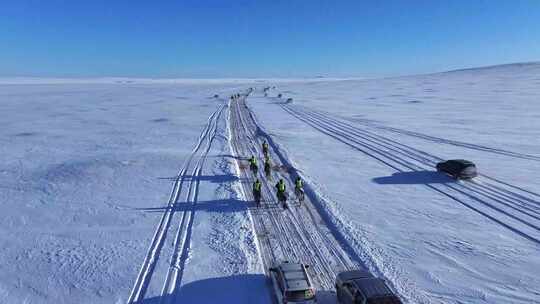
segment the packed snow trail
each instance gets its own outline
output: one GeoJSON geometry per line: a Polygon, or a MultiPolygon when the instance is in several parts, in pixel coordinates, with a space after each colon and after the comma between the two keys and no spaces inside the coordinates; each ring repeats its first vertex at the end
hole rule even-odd
{"type": "MultiPolygon", "coordinates": [[[[493,221],[515,233],[535,243],[540,245],[540,202],[532,197],[538,194],[501,181],[492,177],[482,174],[473,181],[455,182],[449,178],[443,183],[437,184],[426,184],[425,186],[449,198],[493,221]]],[[[411,172],[432,171],[436,163],[443,159],[412,147],[403,144],[374,132],[348,124],[326,113],[323,113],[303,107],[286,104],[281,104],[282,109],[321,132],[381,162],[399,172],[411,172]]]]}
{"type": "Polygon", "coordinates": [[[307,194],[304,201],[301,205],[295,200],[293,195],[289,195],[287,203],[288,209],[282,208],[276,197],[273,184],[282,177],[285,181],[288,189],[294,189],[294,179],[297,173],[293,168],[288,167],[289,163],[270,138],[258,125],[251,111],[247,108],[245,98],[243,97],[235,101],[231,101],[229,123],[231,146],[238,163],[238,168],[242,183],[242,190],[247,200],[254,201],[252,196],[251,185],[255,178],[242,161],[253,155],[262,163],[262,142],[267,141],[270,145],[269,152],[275,168],[281,168],[273,171],[268,178],[263,174],[256,174],[262,184],[262,198],[260,207],[252,206],[250,210],[259,245],[262,262],[268,276],[268,267],[273,264],[285,260],[304,263],[310,265],[309,272],[319,293],[318,295],[320,303],[335,303],[335,296],[332,292],[336,275],[341,271],[360,268],[361,263],[354,257],[349,255],[343,247],[329,230],[313,206],[313,197],[307,194]]]}
{"type": "MultiPolygon", "coordinates": [[[[207,123],[203,130],[195,147],[181,169],[174,182],[170,197],[162,217],[155,232],[144,260],[129,297],[127,303],[137,303],[142,301],[145,297],[146,291],[152,280],[158,280],[158,278],[153,278],[154,270],[159,262],[163,263],[166,259],[160,259],[161,252],[171,226],[175,222],[173,219],[176,212],[178,202],[182,194],[184,183],[189,179],[188,191],[185,204],[196,204],[201,171],[211,146],[213,139],[215,138],[219,120],[228,104],[222,103],[208,119],[207,123]],[[196,164],[192,165],[194,158],[198,158],[196,164]],[[192,174],[187,174],[191,168],[192,174]]],[[[183,211],[181,220],[178,225],[173,250],[172,257],[162,291],[161,303],[170,303],[177,287],[179,287],[183,266],[189,245],[189,238],[193,221],[194,207],[188,210],[183,211]]]]}

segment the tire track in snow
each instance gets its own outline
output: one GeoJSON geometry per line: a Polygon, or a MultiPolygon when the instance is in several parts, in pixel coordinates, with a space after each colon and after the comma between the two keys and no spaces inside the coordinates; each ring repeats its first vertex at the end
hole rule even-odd
{"type": "MultiPolygon", "coordinates": [[[[313,111],[313,115],[318,115],[337,128],[345,132],[350,132],[355,135],[376,145],[379,145],[400,155],[404,158],[409,158],[427,166],[426,168],[418,166],[418,170],[433,168],[442,159],[422,151],[417,150],[384,137],[365,130],[357,129],[347,126],[343,128],[339,121],[333,120],[327,116],[313,111]],[[397,147],[401,145],[404,147],[397,147]]],[[[537,205],[540,203],[522,196],[516,193],[503,193],[499,190],[490,186],[473,182],[456,183],[455,186],[461,186],[474,193],[479,194],[500,204],[537,220],[540,220],[537,206],[530,206],[529,201],[537,205]]],[[[412,164],[413,166],[418,164],[412,164]]]]}
{"type": "MultiPolygon", "coordinates": [[[[286,224],[291,232],[295,233],[296,239],[301,241],[300,249],[311,248],[312,252],[304,251],[303,257],[316,257],[304,261],[312,266],[313,273],[325,275],[313,276],[325,290],[332,289],[334,278],[340,270],[353,269],[358,269],[358,264],[352,262],[334,238],[329,238],[322,235],[328,234],[322,232],[318,223],[323,223],[322,219],[316,222],[311,210],[307,207],[312,205],[313,196],[306,194],[306,202],[301,205],[289,203],[289,207],[285,213],[286,224]],[[306,220],[310,225],[305,225],[306,220]],[[304,222],[299,221],[301,217],[304,222]],[[310,216],[305,216],[307,212],[310,216]],[[325,258],[330,256],[333,258],[325,258]]],[[[248,130],[255,130],[253,136],[253,141],[257,143],[255,146],[255,155],[263,155],[261,147],[263,139],[267,141],[272,148],[268,150],[279,167],[287,167],[290,172],[280,175],[272,171],[272,177],[276,180],[281,177],[283,177],[289,189],[293,189],[294,185],[293,180],[298,174],[287,159],[280,153],[279,149],[272,140],[262,129],[258,124],[252,112],[244,105],[246,120],[249,123],[248,130]]]]}
{"type": "MultiPolygon", "coordinates": [[[[280,257],[291,255],[297,256],[297,253],[292,250],[290,244],[290,240],[277,237],[276,236],[285,234],[283,226],[278,224],[274,216],[278,207],[273,200],[265,200],[261,202],[264,208],[271,216],[265,217],[263,213],[259,214],[264,216],[259,219],[263,220],[270,221],[270,225],[264,227],[265,235],[271,233],[273,238],[278,242],[281,254],[280,257]],[[279,229],[279,231],[275,231],[275,229],[279,229]]],[[[251,142],[254,140],[248,132],[237,103],[236,103],[230,107],[234,109],[233,122],[236,128],[231,130],[237,135],[235,145],[236,147],[235,154],[240,153],[257,155],[257,150],[251,145],[246,145],[245,142],[251,142]],[[243,141],[244,145],[240,145],[243,141]]],[[[254,177],[245,170],[241,172],[246,182],[244,185],[244,193],[249,193],[250,200],[254,201],[252,194],[250,180],[254,177]]],[[[263,183],[264,197],[273,197],[271,189],[268,185],[268,183],[263,183]]],[[[266,262],[267,266],[265,270],[272,265],[272,262],[277,260],[275,254],[273,259],[270,262],[266,262]]],[[[257,209],[251,209],[252,213],[257,211],[257,209]]]]}
{"type": "MultiPolygon", "coordinates": [[[[422,165],[429,165],[430,170],[439,158],[409,147],[374,133],[345,124],[335,119],[314,111],[282,104],[281,106],[285,111],[319,131],[376,159],[399,172],[426,170],[422,165]]],[[[540,226],[536,221],[537,217],[533,213],[529,205],[526,211],[522,209],[525,203],[532,201],[519,199],[524,195],[505,190],[510,199],[501,195],[501,191],[489,184],[485,186],[478,183],[456,183],[438,185],[426,184],[427,187],[444,195],[506,228],[540,245],[538,233],[540,226]],[[508,208],[515,210],[523,216],[519,216],[509,211],[508,208]],[[473,202],[481,204],[474,207],[473,202]]]]}
{"type": "MultiPolygon", "coordinates": [[[[332,230],[326,225],[334,224],[327,214],[324,220],[319,212],[325,213],[325,211],[316,209],[314,204],[318,204],[318,208],[322,208],[321,204],[321,200],[309,184],[306,181],[304,184],[305,195],[310,204],[302,204],[301,208],[294,208],[291,210],[301,210],[306,212],[298,212],[297,218],[304,221],[304,227],[313,227],[317,230],[314,236],[319,238],[320,241],[325,243],[327,248],[331,251],[333,255],[341,260],[341,265],[345,265],[346,269],[355,269],[359,267],[358,262],[353,262],[353,260],[360,261],[360,257],[356,256],[354,251],[334,226],[332,230]],[[316,225],[312,225],[315,223],[321,223],[326,226],[316,225]],[[335,237],[324,237],[328,234],[331,234],[335,237]],[[347,254],[341,254],[344,249],[347,254]]],[[[288,168],[289,177],[286,181],[289,188],[294,188],[294,183],[291,181],[297,176],[303,176],[281,152],[281,150],[269,135],[263,129],[257,121],[255,114],[251,111],[247,111],[252,123],[252,127],[257,135],[268,142],[271,147],[270,153],[284,166],[288,168]]],[[[307,179],[303,178],[304,181],[307,179]]]]}
{"type": "MultiPolygon", "coordinates": [[[[400,149],[422,159],[424,163],[432,167],[438,162],[442,161],[443,159],[434,155],[425,152],[383,136],[379,134],[371,132],[364,128],[360,128],[349,123],[343,122],[326,112],[313,110],[306,107],[296,106],[297,109],[310,113],[319,115],[326,118],[333,120],[333,122],[356,132],[360,132],[367,135],[371,135],[378,140],[384,141],[394,145],[395,148],[400,149]]],[[[480,173],[479,176],[483,178],[499,184],[499,186],[486,181],[482,180],[482,184],[490,187],[491,190],[496,190],[503,191],[513,196],[526,200],[531,201],[540,206],[540,202],[534,200],[526,197],[527,195],[540,198],[540,194],[511,184],[509,183],[488,175],[480,173]],[[514,190],[503,189],[506,188],[504,187],[514,189],[514,190]]]]}
{"type": "MultiPolygon", "coordinates": [[[[368,127],[391,132],[437,143],[451,145],[465,148],[480,151],[502,155],[510,157],[531,160],[536,161],[540,161],[540,156],[533,155],[515,152],[502,149],[496,148],[454,140],[437,137],[417,132],[377,124],[372,121],[361,119],[361,120],[344,117],[339,117],[342,119],[361,124],[368,127]]],[[[331,116],[335,116],[330,113],[322,111],[316,111],[319,113],[331,116]]]]}
{"type": "Polygon", "coordinates": [[[217,116],[211,120],[209,130],[205,139],[205,147],[195,166],[192,171],[191,178],[186,199],[184,204],[188,205],[186,209],[182,213],[182,218],[179,226],[177,230],[175,240],[173,245],[174,251],[165,281],[162,290],[160,303],[171,303],[174,299],[177,290],[180,286],[185,264],[188,257],[196,204],[197,205],[201,173],[215,137],[217,133],[218,123],[223,111],[226,108],[224,103],[219,109],[217,116]]]}
{"type": "MultiPolygon", "coordinates": [[[[273,262],[286,255],[284,244],[276,232],[274,223],[269,224],[269,218],[268,213],[273,212],[272,206],[261,197],[261,207],[249,208],[248,212],[253,228],[258,250],[265,275],[269,278],[269,268],[273,262]]],[[[240,155],[246,153],[245,149],[246,145],[240,145],[241,141],[250,140],[241,131],[245,130],[244,125],[240,126],[237,108],[230,101],[229,108],[229,113],[227,121],[229,136],[229,146],[234,159],[235,168],[240,180],[239,192],[246,201],[253,202],[254,200],[251,190],[251,184],[249,180],[249,175],[245,170],[241,170],[239,161],[240,155]]],[[[272,292],[271,280],[267,280],[269,295],[272,303],[275,303],[275,297],[272,292]]]]}
{"type": "MultiPolygon", "coordinates": [[[[538,220],[538,217],[531,213],[538,213],[540,202],[534,200],[526,197],[522,194],[499,187],[490,183],[483,182],[481,177],[479,183],[477,180],[461,183],[456,183],[455,186],[461,186],[475,193],[480,194],[508,207],[538,220]],[[518,209],[515,206],[522,207],[523,209],[518,209]]],[[[314,114],[327,119],[336,126],[345,126],[345,131],[351,131],[352,133],[370,141],[371,143],[383,145],[387,149],[391,150],[405,157],[409,157],[426,166],[428,170],[434,167],[436,163],[442,161],[441,158],[413,148],[369,131],[353,127],[349,125],[332,118],[327,115],[311,111],[314,114]]]]}
{"type": "MultiPolygon", "coordinates": [[[[276,199],[271,181],[263,175],[257,175],[263,185],[263,194],[264,202],[261,208],[252,208],[249,212],[265,215],[270,222],[270,226],[266,226],[267,232],[273,234],[271,239],[281,247],[281,255],[274,255],[272,260],[264,261],[265,257],[270,258],[271,254],[262,253],[265,268],[280,259],[305,263],[312,266],[308,270],[312,276],[315,285],[319,290],[328,292],[333,289],[335,276],[340,270],[357,269],[361,263],[352,260],[330,233],[323,233],[320,227],[322,220],[314,222],[315,217],[307,206],[313,204],[307,195],[306,200],[301,206],[291,204],[292,196],[289,200],[289,206],[288,210],[282,210],[276,199]]],[[[245,99],[231,103],[231,132],[240,134],[234,137],[239,143],[234,144],[235,154],[244,156],[253,155],[258,156],[263,155],[260,146],[267,136],[257,124],[251,112],[245,104],[245,99]]],[[[281,177],[286,181],[289,189],[293,189],[293,177],[296,172],[293,168],[292,172],[278,174],[274,171],[271,176],[274,181],[281,177]]],[[[273,157],[275,165],[289,165],[280,160],[284,157],[272,144],[270,151],[273,157]]],[[[250,182],[243,183],[244,193],[251,193],[250,182]]],[[[252,174],[244,173],[243,177],[255,178],[252,174]]],[[[277,246],[266,246],[271,249],[277,246]]],[[[261,234],[257,230],[257,235],[261,234]]]]}
{"type": "Polygon", "coordinates": [[[137,303],[143,299],[153,274],[156,264],[158,260],[170,226],[175,210],[176,205],[182,190],[185,180],[187,171],[193,159],[199,151],[203,143],[210,133],[211,126],[217,115],[223,111],[225,104],[223,104],[214,112],[209,117],[195,147],[179,172],[173,184],[169,200],[166,206],[163,214],[153,236],[148,250],[127,301],[128,304],[137,303]]]}

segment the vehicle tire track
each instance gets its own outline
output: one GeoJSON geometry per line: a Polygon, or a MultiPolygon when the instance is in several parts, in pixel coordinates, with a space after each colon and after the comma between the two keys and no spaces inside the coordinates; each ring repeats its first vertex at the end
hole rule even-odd
{"type": "Polygon", "coordinates": [[[178,228],[173,246],[174,250],[168,272],[162,290],[160,303],[171,303],[174,299],[177,290],[180,286],[185,264],[188,257],[196,204],[197,205],[201,173],[210,150],[217,133],[218,124],[225,107],[224,103],[219,109],[217,116],[212,120],[206,137],[204,149],[192,171],[191,179],[185,201],[186,209],[182,213],[182,217],[181,222],[178,228]]]}
{"type": "Polygon", "coordinates": [[[210,115],[204,128],[199,137],[196,145],[185,162],[182,168],[179,172],[174,181],[169,200],[165,208],[165,210],[152,238],[150,245],[127,301],[128,304],[139,302],[144,298],[148,285],[152,277],[156,264],[158,260],[172,220],[177,202],[182,190],[185,180],[187,171],[193,159],[200,149],[205,139],[209,134],[211,127],[210,127],[215,118],[222,110],[225,105],[222,105],[210,115]]]}
{"type": "MultiPolygon", "coordinates": [[[[405,169],[416,171],[425,169],[412,161],[428,164],[425,158],[428,154],[422,155],[411,153],[400,152],[396,150],[396,146],[388,146],[383,143],[384,138],[370,134],[371,138],[363,134],[359,134],[345,128],[336,123],[336,121],[326,117],[320,117],[317,113],[296,109],[291,106],[282,104],[281,107],[287,112],[321,132],[338,140],[378,160],[399,172],[405,172],[405,169]]],[[[540,243],[540,239],[532,233],[523,231],[524,226],[520,228],[516,228],[516,222],[522,223],[521,224],[538,231],[540,227],[529,219],[525,219],[492,204],[497,203],[509,207],[512,202],[508,200],[504,201],[499,197],[484,193],[493,189],[486,188],[483,194],[478,190],[463,184],[450,185],[446,184],[436,185],[426,184],[426,187],[430,188],[448,197],[473,210],[520,235],[536,243],[540,243]],[[458,194],[474,201],[493,211],[496,211],[498,215],[491,215],[482,210],[459,198],[454,194],[448,192],[449,189],[458,194]],[[478,198],[478,194],[484,195],[484,199],[478,198]],[[506,216],[506,219],[501,219],[500,215],[506,216]],[[514,223],[506,223],[509,221],[514,223]]],[[[530,217],[535,218],[534,215],[513,205],[510,207],[530,217]]],[[[388,140],[384,143],[388,144],[388,140]]]]}
{"type": "MultiPolygon", "coordinates": [[[[292,204],[292,195],[288,202],[289,207],[284,214],[285,224],[288,228],[287,229],[295,234],[295,239],[300,240],[302,245],[298,247],[303,251],[303,260],[295,260],[313,265],[311,272],[319,275],[313,276],[324,290],[328,290],[332,288],[334,278],[340,270],[355,269],[357,265],[345,263],[346,259],[342,250],[338,250],[334,244],[330,245],[330,242],[326,242],[322,241],[323,237],[320,236],[320,229],[315,230],[311,227],[318,227],[317,222],[310,221],[310,228],[302,223],[297,216],[300,212],[299,206],[292,204]],[[338,259],[338,261],[326,257],[332,256],[338,259]],[[305,250],[311,247],[311,252],[305,250]],[[327,250],[323,253],[323,248],[327,250]]],[[[244,106],[246,119],[251,124],[247,127],[251,130],[256,130],[252,137],[253,142],[257,143],[255,146],[255,155],[262,155],[261,147],[263,141],[255,139],[265,134],[256,122],[251,112],[248,108],[244,106]]],[[[288,166],[280,161],[284,158],[274,147],[270,153],[276,161],[275,164],[279,167],[288,166]]],[[[288,173],[289,178],[284,179],[289,189],[294,188],[293,182],[294,176],[288,173]]],[[[272,177],[276,180],[281,176],[275,172],[272,172],[272,177]]],[[[302,205],[306,206],[310,204],[309,200],[302,205]]]]}
{"type": "MultiPolygon", "coordinates": [[[[296,106],[299,110],[318,115],[324,117],[333,121],[334,123],[354,131],[359,132],[365,135],[370,136],[375,139],[386,142],[403,151],[422,160],[418,160],[423,162],[431,167],[444,159],[404,144],[370,131],[352,125],[339,120],[323,112],[312,110],[305,107],[296,106]]],[[[540,197],[540,194],[508,183],[488,175],[480,173],[479,176],[482,179],[482,184],[494,191],[496,190],[505,192],[510,195],[520,199],[526,200],[535,204],[539,205],[540,202],[526,197],[528,195],[536,197],[540,197]],[[489,182],[483,180],[483,179],[487,179],[500,185],[495,185],[489,182]],[[504,189],[504,187],[512,188],[513,190],[504,189]],[[517,191],[522,193],[515,192],[517,191]]]]}
{"type": "MultiPolygon", "coordinates": [[[[367,127],[382,130],[425,140],[440,144],[445,144],[480,151],[502,155],[510,157],[523,159],[536,161],[540,161],[540,156],[521,153],[481,145],[468,143],[455,140],[447,139],[433,136],[403,129],[381,125],[368,120],[363,119],[361,120],[344,117],[339,117],[342,119],[361,124],[367,127]]],[[[324,111],[316,111],[319,113],[332,116],[332,114],[324,111]]]]}
{"type": "MultiPolygon", "coordinates": [[[[532,218],[540,221],[538,210],[531,209],[529,205],[530,200],[523,200],[519,198],[520,196],[514,195],[502,194],[498,191],[477,183],[467,183],[465,184],[456,184],[456,186],[460,186],[472,192],[482,196],[532,218]]],[[[323,116],[323,118],[321,118],[337,129],[346,133],[349,132],[357,137],[376,145],[382,146],[386,149],[391,150],[400,155],[404,158],[409,158],[427,166],[428,166],[428,170],[434,167],[437,162],[441,160],[439,157],[432,156],[433,161],[425,158],[427,157],[417,155],[415,151],[407,150],[395,146],[395,140],[389,143],[387,138],[380,136],[375,136],[368,132],[341,128],[337,122],[323,116]]],[[[418,166],[409,162],[410,165],[417,166],[417,170],[422,170],[427,168],[418,166]]],[[[310,115],[307,111],[303,114],[310,115]]],[[[428,155],[424,151],[423,155],[428,155]]],[[[315,115],[318,113],[310,113],[315,115]]]]}
{"type": "MultiPolygon", "coordinates": [[[[359,265],[347,261],[351,260],[337,242],[323,241],[329,239],[328,235],[322,235],[320,229],[315,229],[319,224],[313,222],[314,217],[308,214],[307,208],[301,208],[289,203],[289,209],[282,211],[274,211],[268,212],[268,218],[281,237],[286,236],[281,242],[284,253],[290,253],[285,258],[290,261],[302,262],[311,265],[310,271],[315,282],[321,290],[332,290],[336,273],[342,270],[355,268],[359,265]]],[[[253,155],[263,155],[260,147],[265,137],[261,135],[262,130],[256,123],[251,112],[245,104],[246,100],[242,99],[231,104],[231,111],[236,110],[236,115],[245,138],[242,142],[251,142],[250,147],[241,148],[245,156],[248,152],[253,155]]],[[[279,206],[275,198],[273,187],[265,176],[258,176],[263,183],[264,195],[271,197],[272,205],[279,206]]],[[[285,165],[278,160],[283,156],[277,156],[278,152],[271,148],[271,153],[277,161],[273,161],[277,165],[285,165]]],[[[285,174],[288,188],[292,189],[292,175],[285,174]]],[[[274,171],[271,176],[275,181],[281,176],[274,171]]],[[[270,209],[271,203],[265,203],[265,210],[270,209]]],[[[246,187],[245,192],[250,192],[250,188],[246,187]]],[[[311,204],[308,199],[304,204],[311,204]]]]}

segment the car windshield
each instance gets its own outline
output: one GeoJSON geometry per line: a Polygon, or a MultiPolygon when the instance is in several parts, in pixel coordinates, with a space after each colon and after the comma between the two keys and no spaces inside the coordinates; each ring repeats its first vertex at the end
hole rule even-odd
{"type": "Polygon", "coordinates": [[[308,289],[306,290],[293,291],[289,291],[286,293],[286,297],[288,301],[295,301],[310,300],[314,298],[314,295],[312,291],[308,289]]]}

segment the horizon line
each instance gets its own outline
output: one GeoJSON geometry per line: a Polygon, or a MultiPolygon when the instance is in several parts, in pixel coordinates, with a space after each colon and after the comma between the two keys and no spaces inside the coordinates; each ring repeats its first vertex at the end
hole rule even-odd
{"type": "Polygon", "coordinates": [[[89,83],[110,83],[127,84],[136,82],[141,83],[190,83],[199,82],[215,83],[232,82],[239,83],[272,81],[279,82],[312,81],[336,81],[382,79],[404,77],[428,75],[476,70],[499,68],[513,66],[520,67],[534,65],[540,65],[540,61],[528,61],[526,62],[521,62],[505,63],[481,66],[452,69],[441,71],[424,73],[382,76],[326,76],[322,75],[310,76],[286,77],[186,77],[148,77],[126,76],[60,76],[0,76],[0,84],[32,84],[89,83]]]}

